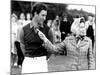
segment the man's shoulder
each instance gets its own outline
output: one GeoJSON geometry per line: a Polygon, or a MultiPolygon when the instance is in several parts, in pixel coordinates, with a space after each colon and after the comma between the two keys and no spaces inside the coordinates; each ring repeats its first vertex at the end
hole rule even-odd
{"type": "Polygon", "coordinates": [[[49,29],[49,27],[45,24],[44,23],[44,28],[49,29]]]}
{"type": "Polygon", "coordinates": [[[22,27],[19,27],[18,30],[19,32],[23,32],[26,28],[30,26],[30,24],[28,24],[22,27]]]}
{"type": "Polygon", "coordinates": [[[24,31],[30,28],[30,23],[22,27],[22,31],[23,29],[24,31]]]}
{"type": "Polygon", "coordinates": [[[50,28],[45,24],[44,23],[44,28],[46,32],[49,32],[50,28]]]}
{"type": "Polygon", "coordinates": [[[30,26],[30,22],[29,24],[27,24],[24,26],[22,27],[25,28],[30,26]]]}

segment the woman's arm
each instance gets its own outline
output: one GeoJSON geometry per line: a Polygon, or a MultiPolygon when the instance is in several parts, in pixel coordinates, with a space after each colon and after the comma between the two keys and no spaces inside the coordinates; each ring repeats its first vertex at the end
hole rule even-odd
{"type": "Polygon", "coordinates": [[[88,64],[90,70],[91,69],[95,69],[95,61],[93,52],[92,45],[92,41],[90,40],[89,44],[90,42],[89,47],[89,51],[88,49],[89,53],[88,52],[89,56],[88,54],[89,57],[89,66],[88,64]]]}
{"type": "Polygon", "coordinates": [[[54,52],[59,52],[63,51],[63,50],[65,47],[65,42],[62,42],[58,44],[55,44],[55,45],[51,43],[41,31],[38,31],[38,34],[40,38],[44,41],[43,46],[48,50],[54,52]]]}

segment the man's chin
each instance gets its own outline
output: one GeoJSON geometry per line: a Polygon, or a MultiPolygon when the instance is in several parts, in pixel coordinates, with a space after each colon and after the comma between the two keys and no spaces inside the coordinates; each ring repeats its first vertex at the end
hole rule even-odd
{"type": "Polygon", "coordinates": [[[43,22],[40,22],[40,25],[43,25],[44,20],[43,22]]]}

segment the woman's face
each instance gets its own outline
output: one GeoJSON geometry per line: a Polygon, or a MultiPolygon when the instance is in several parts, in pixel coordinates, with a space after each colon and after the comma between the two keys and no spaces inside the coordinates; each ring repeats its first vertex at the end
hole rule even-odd
{"type": "Polygon", "coordinates": [[[20,15],[20,19],[23,20],[25,20],[25,16],[24,13],[21,13],[20,15]]]}
{"type": "Polygon", "coordinates": [[[52,20],[48,20],[47,24],[49,28],[52,24],[52,20]]]}
{"type": "Polygon", "coordinates": [[[93,21],[93,17],[91,16],[89,16],[88,19],[91,23],[93,21]]]}
{"type": "Polygon", "coordinates": [[[16,22],[17,18],[16,20],[16,17],[13,16],[11,20],[12,22],[16,22]]]}
{"type": "Polygon", "coordinates": [[[29,13],[27,15],[27,20],[30,20],[31,17],[29,13]]]}
{"type": "Polygon", "coordinates": [[[79,31],[80,35],[86,35],[85,23],[83,21],[82,23],[80,23],[79,30],[80,32],[79,31]]]}
{"type": "Polygon", "coordinates": [[[64,17],[63,21],[67,21],[67,17],[64,17]]]}

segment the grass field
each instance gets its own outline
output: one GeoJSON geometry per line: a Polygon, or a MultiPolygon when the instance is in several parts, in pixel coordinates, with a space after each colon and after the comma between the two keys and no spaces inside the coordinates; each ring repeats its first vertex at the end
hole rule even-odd
{"type": "MultiPolygon", "coordinates": [[[[66,66],[64,63],[65,60],[62,59],[66,57],[67,56],[54,56],[54,55],[50,57],[48,63],[48,71],[50,72],[54,71],[53,72],[57,71],[55,72],[60,71],[64,71],[65,70],[64,66],[66,66]],[[58,68],[59,67],[61,68],[58,68]]],[[[21,75],[21,68],[14,66],[12,66],[11,71],[11,75],[16,75],[14,74],[18,75],[21,75]]]]}

